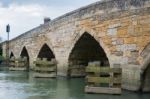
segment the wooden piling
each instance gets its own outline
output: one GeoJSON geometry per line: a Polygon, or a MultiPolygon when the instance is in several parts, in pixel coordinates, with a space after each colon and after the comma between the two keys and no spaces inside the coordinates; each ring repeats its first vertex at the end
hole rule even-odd
{"type": "Polygon", "coordinates": [[[56,77],[57,69],[57,64],[56,60],[52,59],[53,60],[49,61],[45,58],[41,59],[37,58],[38,59],[34,62],[35,66],[34,69],[33,77],[38,78],[55,78],[56,77]]]}
{"type": "Polygon", "coordinates": [[[86,71],[87,75],[86,78],[87,86],[85,88],[85,92],[88,93],[97,93],[112,94],[121,94],[121,82],[122,70],[121,68],[117,68],[103,67],[97,65],[89,64],[90,65],[86,67],[86,71]]]}
{"type": "Polygon", "coordinates": [[[9,63],[10,65],[9,70],[12,71],[26,71],[27,69],[27,58],[25,57],[22,58],[22,57],[17,58],[13,57],[10,59],[10,63],[9,63]]]}

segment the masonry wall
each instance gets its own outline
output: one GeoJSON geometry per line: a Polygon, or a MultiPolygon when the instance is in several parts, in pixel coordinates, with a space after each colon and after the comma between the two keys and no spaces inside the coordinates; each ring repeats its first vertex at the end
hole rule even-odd
{"type": "Polygon", "coordinates": [[[50,47],[54,54],[58,63],[58,75],[63,76],[67,76],[68,62],[69,54],[71,53],[72,49],[79,38],[86,32],[93,36],[99,43],[104,50],[108,58],[111,67],[120,66],[123,68],[123,88],[131,90],[138,90],[140,87],[140,81],[141,69],[143,65],[144,59],[141,55],[143,49],[147,46],[150,41],[150,0],[107,0],[102,2],[98,2],[74,11],[55,19],[49,23],[40,26],[10,41],[10,52],[14,53],[15,57],[19,57],[23,47],[25,46],[28,51],[30,59],[30,65],[31,69],[34,66],[33,63],[37,57],[40,50],[44,43],[45,43],[50,47]]]}

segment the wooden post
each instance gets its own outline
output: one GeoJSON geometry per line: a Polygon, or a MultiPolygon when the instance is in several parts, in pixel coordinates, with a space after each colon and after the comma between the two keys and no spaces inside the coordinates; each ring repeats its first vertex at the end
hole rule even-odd
{"type": "Polygon", "coordinates": [[[45,58],[41,59],[38,58],[34,63],[35,65],[34,70],[34,74],[32,75],[36,78],[55,78],[56,76],[56,74],[57,70],[56,72],[57,64],[56,60],[52,59],[53,60],[49,61],[45,58]]]}
{"type": "Polygon", "coordinates": [[[11,65],[9,69],[9,70],[14,71],[26,71],[27,69],[27,58],[26,57],[20,58],[22,57],[17,58],[13,57],[10,59],[10,65],[11,65]]]}
{"type": "Polygon", "coordinates": [[[121,79],[122,69],[120,68],[114,68],[106,67],[102,67],[95,65],[88,64],[90,65],[86,67],[87,77],[86,75],[87,85],[85,88],[85,92],[88,93],[98,93],[113,94],[121,94],[121,79]]]}

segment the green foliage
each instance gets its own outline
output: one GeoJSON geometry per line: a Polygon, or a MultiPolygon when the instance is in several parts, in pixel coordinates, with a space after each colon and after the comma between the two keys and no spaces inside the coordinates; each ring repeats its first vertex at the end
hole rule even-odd
{"type": "Polygon", "coordinates": [[[2,56],[0,56],[0,61],[4,60],[4,57],[2,56]]]}

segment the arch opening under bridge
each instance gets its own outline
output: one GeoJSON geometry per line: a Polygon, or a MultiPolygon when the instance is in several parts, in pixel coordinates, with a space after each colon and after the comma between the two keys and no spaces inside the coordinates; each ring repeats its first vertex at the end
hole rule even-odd
{"type": "Polygon", "coordinates": [[[21,52],[20,57],[22,58],[26,57],[27,59],[27,70],[29,70],[30,60],[30,58],[27,50],[25,46],[24,46],[21,52]]]}
{"type": "Polygon", "coordinates": [[[50,60],[56,57],[55,56],[50,47],[45,43],[40,50],[40,51],[37,57],[40,58],[47,58],[48,61],[52,61],[50,60]]]}
{"type": "Polygon", "coordinates": [[[85,67],[88,66],[89,61],[90,62],[99,62],[100,64],[100,66],[110,66],[108,59],[104,50],[96,39],[87,32],[85,32],[85,33],[81,35],[81,36],[77,41],[74,46],[69,56],[69,63],[68,76],[75,77],[84,77],[86,75],[85,71],[85,67]],[[73,69],[74,68],[76,69],[73,69]]]}

